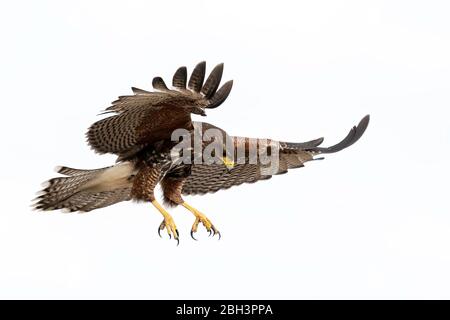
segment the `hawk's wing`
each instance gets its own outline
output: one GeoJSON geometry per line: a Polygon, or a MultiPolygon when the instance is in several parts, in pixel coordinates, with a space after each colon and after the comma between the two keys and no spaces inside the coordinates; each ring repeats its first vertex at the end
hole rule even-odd
{"type": "Polygon", "coordinates": [[[201,62],[195,67],[187,85],[187,72],[186,67],[180,67],[173,76],[173,90],[168,89],[161,77],[153,78],[153,86],[157,91],[151,92],[136,88],[132,88],[134,95],[121,96],[106,109],[104,113],[115,113],[114,115],[96,122],[88,129],[87,139],[90,146],[99,153],[114,153],[122,156],[132,154],[140,150],[144,145],[165,139],[170,139],[173,130],[179,128],[192,129],[190,113],[204,114],[204,108],[216,108],[226,99],[232,89],[232,81],[227,82],[217,91],[223,73],[223,63],[214,68],[205,83],[203,84],[205,73],[205,62],[201,62]]]}
{"type": "MultiPolygon", "coordinates": [[[[211,193],[223,189],[227,189],[233,186],[245,183],[252,183],[260,180],[269,179],[273,175],[286,173],[289,169],[303,167],[305,162],[313,160],[317,160],[322,158],[314,158],[317,154],[332,153],[337,152],[348,147],[357,141],[362,135],[368,126],[369,120],[369,115],[362,119],[358,125],[352,128],[347,136],[342,141],[335,145],[327,148],[319,147],[323,140],[322,138],[302,143],[296,143],[280,142],[277,144],[278,148],[278,165],[274,171],[270,171],[268,167],[258,162],[254,164],[249,163],[248,158],[246,163],[237,164],[230,170],[222,164],[215,164],[211,165],[203,164],[193,164],[191,174],[186,180],[183,186],[182,193],[187,195],[211,193]]],[[[238,141],[244,141],[246,150],[248,151],[249,139],[242,140],[235,138],[235,148],[240,145],[238,141]]]]}

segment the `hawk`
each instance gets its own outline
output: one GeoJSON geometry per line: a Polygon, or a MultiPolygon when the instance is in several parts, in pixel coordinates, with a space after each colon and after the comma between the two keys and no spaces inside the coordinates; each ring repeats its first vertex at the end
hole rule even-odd
{"type": "Polygon", "coordinates": [[[179,67],[172,78],[172,86],[170,90],[161,77],[154,77],[152,84],[155,91],[148,91],[132,87],[133,94],[118,97],[104,112],[108,117],[101,119],[90,126],[86,135],[88,144],[96,152],[101,154],[110,153],[118,156],[116,163],[109,167],[89,170],[75,169],[67,167],[57,167],[56,171],[63,176],[48,180],[33,205],[37,210],[52,210],[63,209],[70,212],[86,212],[130,200],[149,202],[163,215],[163,220],[158,229],[158,233],[164,230],[179,243],[179,233],[173,218],[155,198],[154,189],[159,184],[162,189],[164,203],[168,206],[183,206],[196,217],[191,230],[193,239],[201,223],[211,235],[221,235],[214,224],[201,212],[184,201],[182,195],[190,195],[211,193],[234,186],[268,179],[272,176],[285,173],[290,169],[303,167],[306,162],[320,159],[318,155],[338,152],[356,142],[364,134],[369,122],[369,115],[365,116],[347,135],[341,142],[329,147],[321,147],[324,138],[298,143],[228,136],[225,131],[209,123],[192,121],[191,114],[206,115],[205,110],[219,107],[227,98],[233,86],[233,81],[228,81],[219,89],[223,71],[223,63],[216,66],[205,81],[206,62],[200,62],[193,70],[188,80],[186,67],[179,67]]]}

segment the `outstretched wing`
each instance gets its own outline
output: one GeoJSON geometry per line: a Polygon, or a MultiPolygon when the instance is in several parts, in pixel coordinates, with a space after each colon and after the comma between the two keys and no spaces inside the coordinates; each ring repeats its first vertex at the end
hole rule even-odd
{"type": "Polygon", "coordinates": [[[187,86],[187,72],[186,67],[181,67],[175,72],[172,82],[173,89],[169,89],[161,77],[154,77],[152,84],[156,91],[152,92],[132,87],[133,95],[120,96],[104,113],[114,113],[114,115],[96,122],[88,129],[87,140],[90,146],[98,153],[113,153],[121,156],[130,155],[138,151],[147,144],[166,139],[170,139],[173,130],[179,128],[192,129],[191,113],[205,115],[204,108],[215,108],[225,101],[232,89],[232,81],[228,81],[217,91],[223,72],[223,63],[214,68],[205,83],[203,85],[206,63],[201,61],[194,69],[187,86]]]}
{"type": "MultiPolygon", "coordinates": [[[[323,138],[301,143],[297,143],[281,142],[272,144],[267,148],[272,148],[277,145],[278,159],[278,164],[270,169],[268,163],[264,164],[258,160],[253,164],[248,157],[245,157],[245,163],[240,163],[239,159],[231,170],[222,164],[215,164],[211,165],[203,164],[196,164],[192,165],[191,174],[184,183],[182,193],[188,195],[211,193],[245,183],[253,183],[257,181],[271,178],[274,175],[286,173],[290,169],[303,167],[305,162],[322,159],[323,158],[315,158],[316,155],[337,152],[350,146],[356,142],[364,134],[369,122],[369,116],[367,115],[362,119],[358,125],[353,127],[345,138],[337,144],[330,147],[324,148],[318,146],[323,142],[323,138]]],[[[249,138],[241,139],[234,137],[235,154],[238,148],[243,146],[248,155],[250,142],[249,138]]],[[[271,154],[276,150],[265,150],[265,153],[271,154]]]]}

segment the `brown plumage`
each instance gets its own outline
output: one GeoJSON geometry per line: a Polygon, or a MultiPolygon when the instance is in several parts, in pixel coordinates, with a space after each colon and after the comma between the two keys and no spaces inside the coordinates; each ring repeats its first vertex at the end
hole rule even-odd
{"type": "Polygon", "coordinates": [[[205,81],[206,63],[201,61],[194,69],[188,81],[186,67],[179,67],[172,78],[172,89],[168,88],[162,78],[154,77],[152,84],[155,92],[132,87],[133,95],[120,96],[103,112],[109,116],[92,124],[87,133],[87,142],[96,153],[112,153],[118,156],[117,163],[110,167],[85,171],[61,166],[56,171],[63,176],[49,180],[34,203],[35,209],[48,210],[89,211],[131,199],[150,202],[163,214],[164,219],[158,230],[167,229],[168,234],[178,240],[179,234],[172,218],[155,199],[154,190],[157,185],[161,185],[165,202],[169,206],[183,205],[195,215],[196,219],[191,230],[191,235],[197,231],[198,224],[203,224],[207,230],[215,234],[220,234],[209,219],[184,201],[182,195],[206,194],[245,183],[250,183],[271,178],[271,176],[285,173],[290,169],[302,167],[308,161],[316,160],[315,155],[337,152],[353,144],[361,137],[368,125],[369,116],[364,117],[358,125],[352,128],[348,134],[340,143],[327,148],[320,147],[323,138],[301,143],[280,142],[269,140],[265,141],[238,137],[228,137],[225,131],[205,122],[192,122],[191,114],[206,115],[204,110],[218,107],[227,99],[234,82],[228,81],[219,88],[223,72],[223,64],[217,65],[205,81]],[[183,129],[194,142],[188,145],[183,152],[177,149],[179,141],[171,138],[176,129],[183,129]],[[213,146],[208,139],[200,139],[200,150],[195,147],[196,133],[206,138],[211,132],[216,133],[213,141],[222,147],[210,154],[214,162],[207,162],[206,153],[213,146]],[[277,166],[265,163],[259,153],[255,156],[254,150],[258,150],[276,162],[277,166]]]}

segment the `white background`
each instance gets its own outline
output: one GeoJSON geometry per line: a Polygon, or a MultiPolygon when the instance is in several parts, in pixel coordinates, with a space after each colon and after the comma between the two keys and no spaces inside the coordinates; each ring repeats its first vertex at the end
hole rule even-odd
{"type": "Polygon", "coordinates": [[[450,122],[449,118],[450,88],[450,6],[447,1],[226,1],[26,1],[2,2],[0,9],[1,162],[0,175],[0,298],[254,298],[450,298],[450,213],[448,201],[450,122]],[[220,108],[209,111],[206,120],[227,130],[230,134],[301,142],[325,135],[325,146],[337,142],[368,112],[372,120],[363,139],[349,149],[270,180],[201,197],[188,197],[189,203],[205,212],[224,234],[222,240],[208,239],[202,228],[198,243],[188,237],[193,218],[183,207],[171,210],[181,234],[181,243],[159,238],[156,231],[162,217],[151,205],[123,203],[86,214],[38,213],[28,207],[41,182],[55,175],[52,169],[56,164],[88,169],[110,165],[116,158],[94,154],[85,143],[85,129],[99,117],[95,115],[119,95],[130,93],[131,85],[149,90],[153,76],[162,75],[168,83],[177,66],[186,65],[190,70],[198,61],[207,60],[209,71],[216,63],[225,62],[224,80],[235,79],[234,88],[228,100],[220,108]]]}

